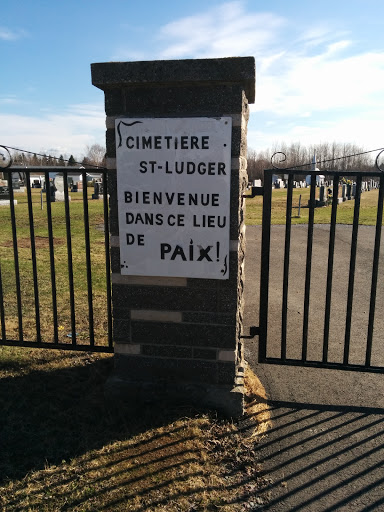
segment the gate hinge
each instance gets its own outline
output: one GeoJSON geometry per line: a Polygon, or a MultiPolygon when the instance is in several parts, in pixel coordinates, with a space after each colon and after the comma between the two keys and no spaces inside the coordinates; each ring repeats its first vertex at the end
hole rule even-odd
{"type": "Polygon", "coordinates": [[[257,196],[263,196],[264,194],[264,188],[263,186],[259,187],[256,187],[252,186],[251,189],[251,194],[241,196],[244,198],[253,198],[257,196]]]}
{"type": "Polygon", "coordinates": [[[259,326],[251,326],[249,331],[249,335],[245,335],[241,336],[241,338],[246,339],[250,339],[258,335],[260,330],[259,326]]]}

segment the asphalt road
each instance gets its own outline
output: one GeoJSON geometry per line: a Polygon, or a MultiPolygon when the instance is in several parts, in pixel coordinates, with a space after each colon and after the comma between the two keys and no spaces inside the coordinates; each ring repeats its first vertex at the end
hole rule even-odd
{"type": "MultiPolygon", "coordinates": [[[[264,508],[273,512],[302,511],[384,511],[384,374],[373,374],[347,371],[258,364],[257,359],[258,338],[245,341],[246,358],[266,389],[273,418],[272,428],[259,445],[257,456],[262,463],[266,477],[270,480],[270,502],[264,508]]],[[[372,227],[359,226],[359,235],[351,332],[351,362],[360,363],[364,361],[371,277],[374,231],[372,227]]],[[[334,287],[332,299],[330,361],[341,361],[343,353],[351,237],[351,226],[337,226],[336,237],[334,287]]],[[[307,226],[293,226],[292,231],[292,250],[289,285],[288,324],[288,356],[299,357],[301,345],[307,226]]],[[[321,359],[323,329],[329,226],[315,226],[310,309],[309,358],[321,359]]],[[[280,338],[284,237],[284,226],[274,226],[272,231],[270,302],[268,355],[278,355],[280,338]]],[[[258,325],[261,227],[247,226],[245,298],[245,335],[250,325],[258,325]]],[[[373,364],[384,365],[384,270],[381,265],[379,272],[378,293],[373,355],[373,364]]]]}

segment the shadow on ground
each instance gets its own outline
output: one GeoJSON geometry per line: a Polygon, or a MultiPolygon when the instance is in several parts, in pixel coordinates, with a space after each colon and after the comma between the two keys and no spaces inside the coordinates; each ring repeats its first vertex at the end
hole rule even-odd
{"type": "Polygon", "coordinates": [[[65,368],[58,369],[45,368],[47,361],[42,356],[40,360],[33,359],[33,370],[23,361],[2,361],[0,365],[3,377],[0,381],[0,481],[22,477],[31,470],[41,469],[50,464],[56,464],[85,452],[121,438],[129,432],[133,435],[151,425],[161,424],[162,417],[155,418],[144,413],[140,420],[127,416],[126,411],[111,406],[105,402],[103,394],[103,385],[112,368],[112,358],[97,359],[90,355],[89,357],[66,353],[60,357],[66,360],[65,368]],[[37,369],[39,365],[44,368],[37,369]]]}
{"type": "Polygon", "coordinates": [[[37,355],[29,365],[27,355],[19,361],[3,358],[0,367],[1,376],[0,383],[0,507],[6,511],[37,510],[41,511],[60,510],[131,510],[137,512],[165,510],[221,510],[226,511],[257,510],[268,501],[268,483],[260,475],[261,468],[256,457],[257,436],[253,435],[260,415],[268,407],[262,405],[254,416],[250,415],[237,424],[187,406],[176,406],[163,402],[136,411],[107,403],[103,394],[104,383],[112,368],[112,358],[90,354],[58,354],[57,356],[37,355]]]}
{"type": "Polygon", "coordinates": [[[384,457],[384,409],[380,408],[273,401],[267,401],[271,408],[273,418],[273,426],[265,440],[261,442],[257,451],[258,460],[263,461],[263,475],[268,482],[272,498],[265,506],[265,510],[278,511],[356,511],[381,510],[384,505],[383,489],[384,483],[383,463],[384,457]]]}

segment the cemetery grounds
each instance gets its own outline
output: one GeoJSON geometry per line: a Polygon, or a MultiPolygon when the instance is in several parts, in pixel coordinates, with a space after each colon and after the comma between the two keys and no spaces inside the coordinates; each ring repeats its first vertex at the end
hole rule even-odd
{"type": "MultiPolygon", "coordinates": [[[[257,443],[269,427],[269,412],[264,404],[265,393],[257,378],[249,372],[247,378],[247,415],[240,424],[224,420],[210,413],[164,403],[156,404],[132,414],[123,407],[105,403],[102,386],[112,369],[112,355],[40,349],[0,347],[0,504],[3,511],[104,510],[131,511],[222,510],[226,512],[259,508],[270,499],[267,481],[262,477],[256,455],[257,443]]],[[[93,296],[95,320],[95,344],[104,343],[107,335],[105,287],[105,266],[102,200],[89,201],[93,296]]],[[[32,189],[43,340],[52,339],[52,306],[46,206],[41,211],[40,190],[32,189]]],[[[88,317],[82,195],[71,193],[71,219],[78,340],[87,336],[88,317]]],[[[26,195],[18,193],[16,212],[25,333],[26,339],[34,339],[34,306],[32,268],[26,195]]],[[[52,212],[54,229],[56,278],[58,291],[59,340],[69,342],[70,323],[64,203],[52,203],[52,212]]],[[[1,238],[0,243],[1,267],[6,307],[7,334],[17,337],[17,314],[12,237],[9,208],[0,207],[1,238]]],[[[368,225],[375,223],[378,190],[362,193],[360,223],[368,225]]],[[[272,224],[285,224],[286,189],[272,191],[272,224]]],[[[302,208],[300,219],[296,214],[300,193],[304,207],[309,199],[309,189],[294,189],[292,224],[307,224],[308,208],[302,208]]],[[[261,225],[262,197],[246,200],[246,224],[261,225]]],[[[338,224],[352,224],[354,201],[347,201],[338,207],[338,224]]],[[[329,223],[331,207],[315,209],[315,223],[329,223]]]]}
{"type": "MultiPolygon", "coordinates": [[[[4,511],[86,511],[91,510],[136,511],[222,510],[226,512],[249,509],[268,500],[268,482],[261,476],[254,450],[258,439],[269,427],[269,412],[261,400],[266,398],[262,386],[250,370],[247,375],[247,415],[239,424],[223,419],[214,414],[168,403],[157,403],[138,411],[127,410],[124,405],[106,403],[102,388],[113,367],[113,357],[108,354],[0,346],[0,509],[4,511]]],[[[89,212],[95,339],[95,344],[107,344],[107,330],[103,209],[102,200],[89,200],[89,212]]],[[[88,336],[88,307],[82,193],[72,193],[70,204],[77,333],[79,343],[88,336]]],[[[46,203],[41,210],[41,190],[32,189],[40,304],[42,340],[53,340],[51,282],[46,203]]],[[[36,340],[34,309],[33,277],[27,199],[26,193],[16,193],[16,215],[21,291],[23,302],[23,326],[25,340],[36,340]]],[[[71,343],[68,273],[64,203],[54,202],[52,210],[60,342],[71,343]]],[[[0,257],[8,338],[18,339],[18,325],[13,246],[9,206],[0,208],[0,257]]],[[[89,197],[94,189],[88,188],[89,197]]]]}
{"type": "MultiPolygon", "coordinates": [[[[310,188],[297,188],[293,189],[292,210],[292,225],[301,224],[308,224],[309,210],[307,207],[310,194],[310,188]],[[300,217],[298,217],[299,198],[301,194],[301,208],[300,217]]],[[[361,193],[361,198],[359,224],[374,226],[376,222],[378,194],[378,189],[361,193]]],[[[271,223],[277,225],[285,225],[286,213],[286,201],[287,189],[272,189],[272,214],[271,223]]],[[[261,225],[262,215],[262,196],[258,196],[246,200],[246,225],[261,225]]],[[[352,225],[353,221],[354,200],[349,200],[338,205],[337,216],[337,224],[343,224],[352,225]]],[[[329,224],[331,217],[331,206],[316,208],[314,220],[315,224],[329,224]]]]}

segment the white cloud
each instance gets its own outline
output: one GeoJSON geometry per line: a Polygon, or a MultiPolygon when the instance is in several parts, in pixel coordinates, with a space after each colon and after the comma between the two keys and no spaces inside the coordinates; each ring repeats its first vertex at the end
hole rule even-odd
{"type": "Polygon", "coordinates": [[[19,104],[20,102],[20,100],[15,96],[9,95],[11,96],[5,96],[1,97],[0,95],[0,105],[12,105],[19,104]]]}
{"type": "Polygon", "coordinates": [[[376,108],[384,103],[384,53],[374,52],[354,53],[353,42],[344,30],[338,30],[334,23],[326,27],[325,22],[313,23],[310,29],[271,13],[246,11],[243,1],[228,2],[199,14],[182,18],[167,24],[160,29],[157,40],[165,46],[160,52],[160,58],[199,58],[241,55],[254,55],[256,59],[256,104],[250,108],[254,111],[295,118],[304,117],[309,118],[317,112],[329,112],[331,116],[343,109],[376,108]]]}
{"type": "Polygon", "coordinates": [[[338,53],[348,47],[350,42],[340,41],[325,48],[323,53],[313,56],[309,55],[305,56],[295,54],[283,55],[275,61],[273,70],[269,66],[264,74],[260,75],[257,82],[257,102],[253,109],[259,111],[269,112],[282,116],[299,116],[309,112],[324,111],[329,111],[331,116],[332,110],[351,109],[370,107],[376,108],[384,105],[384,53],[369,52],[341,57],[338,53]]]}
{"type": "Polygon", "coordinates": [[[334,22],[330,22],[328,21],[326,25],[321,22],[316,22],[312,23],[310,29],[304,28],[299,28],[300,31],[294,42],[295,45],[304,45],[308,48],[314,48],[321,45],[327,44],[331,41],[346,37],[348,35],[345,31],[341,31],[334,22]]]}
{"type": "Polygon", "coordinates": [[[0,114],[0,145],[6,145],[34,152],[46,151],[48,147],[57,154],[72,154],[80,158],[84,153],[87,145],[98,143],[105,145],[105,115],[102,105],[83,104],[70,106],[63,114],[55,114],[44,112],[40,117],[6,114],[0,114]]]}
{"type": "Polygon", "coordinates": [[[330,118],[329,120],[316,122],[313,118],[307,122],[301,119],[296,122],[282,122],[272,125],[265,123],[265,129],[260,129],[258,122],[257,114],[252,115],[248,133],[248,146],[256,150],[260,150],[271,148],[275,143],[277,148],[281,142],[288,144],[298,142],[305,146],[325,142],[341,142],[352,143],[369,150],[377,148],[384,147],[384,143],[382,135],[384,131],[384,119],[379,115],[374,116],[369,112],[349,116],[342,118],[330,118]]]}
{"type": "Polygon", "coordinates": [[[160,55],[161,58],[183,58],[190,57],[199,58],[250,55],[257,53],[275,40],[277,30],[284,24],[284,19],[271,13],[251,13],[246,11],[242,1],[235,1],[226,3],[200,14],[183,18],[167,24],[160,29],[158,40],[166,44],[160,55]]]}
{"type": "Polygon", "coordinates": [[[10,41],[14,41],[24,37],[26,36],[26,32],[22,29],[12,30],[6,27],[2,26],[0,26],[0,40],[10,41]]]}

